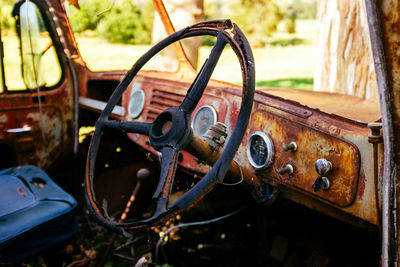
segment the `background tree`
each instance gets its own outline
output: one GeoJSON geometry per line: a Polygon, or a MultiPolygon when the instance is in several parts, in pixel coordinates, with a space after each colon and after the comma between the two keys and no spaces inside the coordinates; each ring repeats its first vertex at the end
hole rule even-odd
{"type": "Polygon", "coordinates": [[[79,33],[88,30],[95,30],[100,21],[104,17],[105,13],[102,13],[106,10],[109,9],[112,4],[112,2],[108,0],[93,0],[80,3],[80,9],[75,8],[70,8],[69,17],[73,31],[79,33]]]}
{"type": "Polygon", "coordinates": [[[104,38],[110,42],[117,43],[142,44],[146,44],[150,43],[151,37],[150,33],[151,31],[151,24],[147,26],[143,18],[141,10],[130,0],[122,0],[112,7],[112,8],[109,12],[105,13],[104,18],[99,23],[97,27],[97,32],[99,36],[104,38]]]}
{"type": "Polygon", "coordinates": [[[92,31],[99,37],[101,37],[112,43],[141,44],[149,44],[151,40],[152,23],[154,15],[154,9],[151,1],[147,1],[139,7],[131,0],[123,0],[117,1],[103,0],[80,1],[80,10],[74,7],[70,7],[69,12],[69,17],[72,28],[76,33],[81,33],[87,31],[92,31]]]}
{"type": "Polygon", "coordinates": [[[337,1],[323,0],[319,2],[318,18],[320,27],[317,48],[317,62],[314,80],[314,91],[322,91],[337,92],[356,96],[374,101],[378,101],[376,79],[371,50],[365,4],[363,0],[345,1],[337,1]]]}
{"type": "MultiPolygon", "coordinates": [[[[163,0],[164,4],[171,20],[176,31],[188,26],[204,20],[204,9],[203,0],[163,0]]],[[[169,47],[163,50],[159,55],[152,60],[152,64],[156,69],[170,71],[176,71],[178,64],[173,47],[169,47]]],[[[197,67],[198,51],[202,43],[202,38],[190,38],[181,41],[187,57],[195,68],[197,67]]],[[[152,43],[154,44],[166,37],[166,33],[164,27],[158,14],[155,13],[152,36],[152,43]]]]}

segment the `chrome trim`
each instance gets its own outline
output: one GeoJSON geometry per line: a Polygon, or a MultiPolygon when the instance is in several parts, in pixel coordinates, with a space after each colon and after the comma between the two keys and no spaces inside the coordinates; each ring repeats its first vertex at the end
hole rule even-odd
{"type": "Polygon", "coordinates": [[[264,169],[268,167],[272,164],[274,157],[275,153],[274,150],[274,146],[272,141],[270,137],[265,133],[260,131],[255,131],[257,132],[252,133],[246,145],[246,152],[248,160],[253,167],[258,170],[264,169]],[[266,148],[268,152],[267,154],[267,158],[264,164],[260,165],[254,162],[254,161],[251,156],[250,150],[252,138],[256,137],[254,136],[259,136],[263,139],[266,144],[266,148]]]}
{"type": "MultiPolygon", "coordinates": [[[[97,111],[103,111],[107,103],[105,102],[89,98],[83,97],[79,97],[79,104],[86,107],[91,108],[97,111]]],[[[113,110],[112,113],[113,115],[124,116],[125,114],[125,108],[121,106],[117,105],[116,105],[113,110]]]]}
{"type": "Polygon", "coordinates": [[[5,130],[6,133],[18,133],[29,132],[33,129],[30,126],[26,125],[25,124],[22,128],[18,128],[8,129],[5,130]]]}

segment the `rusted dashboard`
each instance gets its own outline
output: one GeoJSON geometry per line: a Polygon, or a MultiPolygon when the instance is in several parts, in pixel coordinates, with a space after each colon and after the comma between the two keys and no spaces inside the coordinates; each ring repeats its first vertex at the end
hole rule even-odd
{"type": "MultiPolygon", "coordinates": [[[[267,92],[257,91],[248,128],[235,158],[237,162],[263,180],[273,185],[280,186],[309,197],[329,206],[333,206],[373,224],[377,224],[377,216],[373,178],[374,171],[372,146],[368,141],[369,128],[365,122],[328,113],[316,108],[312,108],[267,92]]],[[[125,116],[126,120],[152,121],[166,108],[179,105],[183,99],[190,84],[145,76],[138,76],[125,93],[121,104],[127,111],[125,116]],[[137,105],[138,99],[144,103],[137,105]]],[[[241,87],[215,82],[208,86],[199,104],[192,115],[192,129],[200,136],[209,125],[218,121],[227,125],[228,137],[234,127],[241,102],[241,87]]],[[[206,172],[209,167],[204,164],[200,164],[194,156],[182,151],[178,161],[185,169],[199,175],[206,172]]],[[[130,139],[152,153],[158,153],[150,146],[148,137],[136,134],[129,134],[130,139]]],[[[373,121],[379,118],[375,110],[366,112],[360,109],[363,116],[373,121]]],[[[344,102],[337,105],[345,105],[344,102]]]]}
{"type": "MultiPolygon", "coordinates": [[[[287,119],[271,112],[259,109],[253,112],[250,123],[249,133],[255,133],[255,135],[263,133],[268,135],[273,143],[274,151],[274,159],[271,165],[256,171],[259,176],[271,176],[279,180],[281,183],[293,186],[299,189],[318,196],[326,200],[341,206],[346,206],[352,203],[355,197],[359,175],[360,163],[360,158],[359,151],[356,146],[342,139],[323,132],[298,122],[287,119]],[[330,169],[325,175],[317,173],[315,166],[318,160],[325,160],[330,163],[330,169]],[[316,188],[316,182],[319,177],[325,177],[329,184],[326,189],[320,188],[316,188]]],[[[245,151],[249,154],[248,150],[245,151]]]]}

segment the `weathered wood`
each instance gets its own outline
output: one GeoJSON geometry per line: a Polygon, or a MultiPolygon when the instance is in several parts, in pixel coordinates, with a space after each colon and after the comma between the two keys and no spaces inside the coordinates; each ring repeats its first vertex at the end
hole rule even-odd
{"type": "Polygon", "coordinates": [[[372,56],[365,4],[363,0],[341,1],[335,1],[324,0],[319,1],[318,16],[320,27],[317,48],[317,57],[316,70],[314,78],[314,91],[323,91],[336,92],[351,95],[378,102],[378,97],[375,70],[372,56]]]}

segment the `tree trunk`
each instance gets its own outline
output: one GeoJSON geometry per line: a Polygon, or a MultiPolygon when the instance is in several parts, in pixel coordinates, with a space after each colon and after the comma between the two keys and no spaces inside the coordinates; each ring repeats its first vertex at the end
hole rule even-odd
{"type": "MultiPolygon", "coordinates": [[[[163,0],[165,7],[172,21],[174,27],[176,31],[196,23],[204,20],[203,5],[203,0],[163,0]]],[[[174,51],[171,46],[161,51],[160,55],[154,58],[152,65],[158,70],[174,71],[177,69],[178,65],[177,59],[174,51]]],[[[197,68],[198,50],[202,43],[202,37],[190,38],[182,41],[183,48],[189,60],[195,69],[197,68]]],[[[161,40],[167,36],[164,27],[158,14],[156,12],[154,20],[152,43],[154,44],[161,40]]]]}
{"type": "Polygon", "coordinates": [[[314,79],[314,90],[334,92],[357,96],[361,98],[378,102],[378,95],[374,65],[371,52],[369,32],[365,4],[364,0],[341,1],[321,0],[319,4],[318,17],[320,28],[317,47],[317,61],[314,79]]]}

